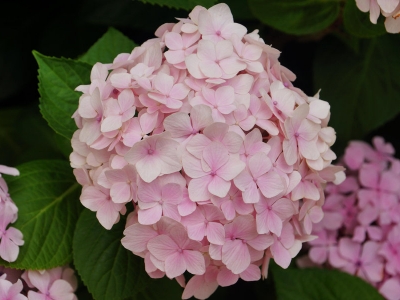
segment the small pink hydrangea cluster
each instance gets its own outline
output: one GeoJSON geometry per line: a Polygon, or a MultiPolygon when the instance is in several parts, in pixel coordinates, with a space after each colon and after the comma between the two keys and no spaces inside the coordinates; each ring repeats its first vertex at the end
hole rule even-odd
{"type": "Polygon", "coordinates": [[[0,164],[0,256],[4,261],[12,262],[16,260],[18,256],[19,252],[19,246],[22,246],[24,244],[23,237],[22,233],[17,229],[13,227],[7,227],[12,223],[16,221],[18,217],[18,208],[12,200],[8,191],[8,187],[6,181],[1,177],[1,173],[15,176],[19,175],[19,171],[17,169],[1,165],[0,164]]]}
{"type": "Polygon", "coordinates": [[[347,179],[341,184],[336,186],[329,184],[326,188],[326,201],[323,207],[325,216],[320,223],[315,225],[312,232],[320,238],[310,242],[309,257],[313,263],[334,267],[364,279],[377,288],[388,300],[400,300],[400,164],[400,160],[393,157],[394,150],[391,144],[387,143],[380,137],[374,137],[373,142],[375,149],[366,143],[358,141],[351,142],[345,152],[343,163],[347,170],[347,179]]]}
{"type": "Polygon", "coordinates": [[[77,280],[72,269],[65,266],[47,270],[39,271],[27,270],[25,271],[1,267],[0,268],[0,300],[46,300],[50,299],[55,300],[78,300],[74,292],[77,288],[77,280]]]}
{"type": "Polygon", "coordinates": [[[98,221],[109,230],[126,211],[126,204],[133,203],[135,209],[128,219],[122,245],[145,259],[146,270],[150,276],[175,278],[185,287],[183,274],[186,270],[194,275],[187,284],[183,296],[184,300],[193,296],[203,299],[211,295],[218,286],[230,286],[238,280],[257,280],[266,275],[270,258],[286,269],[302,247],[302,243],[311,239],[312,225],[322,219],[323,187],[326,182],[341,182],[344,178],[343,168],[330,165],[336,156],[330,149],[336,138],[334,129],[327,126],[330,115],[330,104],[315,97],[309,97],[293,86],[294,74],[278,62],[279,51],[265,44],[256,31],[248,34],[245,27],[234,22],[230,9],[226,4],[218,4],[208,9],[196,6],[186,19],[179,19],[179,23],[163,24],[156,32],[157,38],[149,40],[129,53],[119,54],[111,65],[96,63],[92,69],[90,85],[79,86],[77,90],[83,92],[77,110],[73,116],[79,129],[73,134],[70,160],[77,180],[83,187],[80,199],[83,205],[96,213],[98,221]]]}
{"type": "Polygon", "coordinates": [[[400,33],[400,0],[356,0],[357,7],[364,12],[370,12],[370,20],[373,24],[377,24],[377,21],[381,13],[385,18],[386,16],[385,25],[386,31],[390,33],[400,33]]]}

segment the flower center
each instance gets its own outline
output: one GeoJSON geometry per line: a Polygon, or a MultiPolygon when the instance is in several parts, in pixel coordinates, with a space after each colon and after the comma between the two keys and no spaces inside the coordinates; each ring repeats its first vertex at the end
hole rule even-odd
{"type": "Polygon", "coordinates": [[[148,149],[148,154],[151,155],[155,152],[154,151],[153,149],[148,149]]]}

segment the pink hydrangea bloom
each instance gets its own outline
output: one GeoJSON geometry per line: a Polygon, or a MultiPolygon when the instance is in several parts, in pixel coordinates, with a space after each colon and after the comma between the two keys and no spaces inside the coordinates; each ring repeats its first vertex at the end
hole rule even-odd
{"type": "MultiPolygon", "coordinates": [[[[174,278],[184,287],[186,271],[194,275],[187,284],[182,297],[208,298],[218,286],[232,285],[239,279],[253,281],[267,275],[269,259],[273,259],[285,269],[300,250],[303,242],[312,239],[310,233],[323,214],[321,207],[324,201],[321,187],[328,182],[341,182],[344,178],[343,168],[330,166],[336,157],[330,149],[335,140],[335,132],[327,123],[330,105],[316,96],[309,97],[293,86],[294,74],[278,62],[279,51],[264,43],[256,31],[248,34],[245,27],[235,22],[228,6],[222,2],[208,9],[196,6],[186,19],[181,19],[175,24],[164,24],[157,29],[155,37],[130,52],[118,55],[111,64],[97,63],[92,69],[91,84],[76,88],[82,93],[79,106],[73,116],[78,128],[72,139],[73,152],[70,157],[77,181],[83,186],[80,200],[84,206],[95,212],[102,227],[110,229],[126,211],[126,205],[134,205],[134,212],[128,217],[122,245],[144,259],[146,272],[153,278],[167,277],[174,278]]],[[[381,157],[391,151],[381,142],[381,157]]]]}
{"type": "Polygon", "coordinates": [[[52,269],[39,271],[27,270],[19,270],[0,267],[0,289],[0,300],[46,300],[50,299],[57,300],[78,300],[74,293],[77,288],[77,281],[74,272],[71,268],[65,266],[52,269]]]}
{"type": "Polygon", "coordinates": [[[73,300],[78,300],[74,292],[77,288],[77,280],[72,269],[65,267],[59,267],[53,269],[40,271],[26,270],[22,277],[31,289],[28,293],[28,300],[46,300],[50,298],[54,300],[62,300],[66,299],[73,300]]]}
{"type": "Polygon", "coordinates": [[[28,298],[22,294],[21,293],[23,286],[22,282],[18,278],[17,282],[13,284],[13,283],[7,280],[7,275],[5,274],[1,276],[0,277],[0,299],[3,300],[27,300],[28,298]]]}
{"type": "MultiPolygon", "coordinates": [[[[312,234],[320,237],[310,242],[309,258],[315,264],[337,268],[348,273],[358,276],[375,286],[383,296],[390,300],[399,299],[400,291],[399,277],[400,273],[400,216],[400,196],[398,183],[400,179],[400,174],[397,168],[400,161],[393,157],[394,153],[393,145],[385,142],[382,137],[374,137],[373,142],[374,148],[366,143],[352,140],[346,150],[342,163],[347,169],[347,179],[337,186],[328,183],[326,190],[327,195],[325,203],[322,207],[325,215],[321,222],[313,227],[312,234]]],[[[307,205],[302,205],[301,211],[307,205]]]]}
{"type": "Polygon", "coordinates": [[[356,0],[357,7],[364,12],[370,12],[370,21],[375,24],[376,24],[379,17],[381,13],[386,18],[385,25],[387,32],[392,33],[400,33],[400,0],[356,0]]]}
{"type": "Polygon", "coordinates": [[[19,246],[22,246],[24,244],[22,232],[17,229],[13,227],[9,227],[9,225],[17,220],[18,213],[18,209],[10,197],[10,195],[8,192],[8,187],[6,181],[1,177],[1,173],[15,176],[19,175],[19,171],[17,169],[1,165],[0,164],[0,257],[8,262],[12,262],[16,260],[18,256],[19,252],[19,246]]]}

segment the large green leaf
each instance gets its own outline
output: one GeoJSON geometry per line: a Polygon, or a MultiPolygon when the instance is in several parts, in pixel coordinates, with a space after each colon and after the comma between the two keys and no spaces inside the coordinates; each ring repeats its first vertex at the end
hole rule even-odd
{"type": "Polygon", "coordinates": [[[76,268],[82,280],[96,300],[109,299],[115,300],[128,298],[133,296],[144,289],[146,285],[145,281],[148,276],[145,272],[144,268],[143,259],[134,255],[122,246],[121,241],[125,224],[123,219],[110,230],[104,229],[99,223],[94,213],[88,210],[84,210],[81,215],[77,224],[73,242],[74,262],[76,268]]]}
{"type": "Polygon", "coordinates": [[[361,279],[336,270],[320,269],[290,269],[284,270],[278,266],[274,265],[272,269],[273,278],[275,283],[276,291],[278,300],[291,300],[295,299],[308,300],[347,300],[352,299],[375,300],[383,300],[383,298],[376,289],[361,279]]]}
{"type": "Polygon", "coordinates": [[[90,77],[91,65],[86,63],[69,59],[61,58],[47,57],[35,51],[33,53],[39,66],[39,92],[41,96],[40,101],[40,109],[43,116],[54,131],[70,140],[76,128],[74,120],[71,117],[78,106],[79,97],[81,93],[74,91],[77,86],[90,83],[90,77]]]}
{"type": "Polygon", "coordinates": [[[250,8],[255,16],[264,23],[281,31],[291,34],[300,35],[316,33],[326,28],[336,20],[339,14],[339,0],[252,0],[247,0],[250,8]]]}
{"type": "Polygon", "coordinates": [[[331,118],[330,125],[335,128],[339,142],[342,146],[351,139],[360,138],[370,131],[382,125],[397,115],[400,111],[400,73],[397,67],[400,63],[400,57],[397,52],[400,47],[400,36],[386,35],[375,39],[360,40],[360,49],[358,54],[353,52],[336,39],[328,38],[321,42],[317,51],[314,67],[314,81],[316,89],[322,88],[321,98],[328,101],[331,105],[331,118]]]}
{"type": "Polygon", "coordinates": [[[67,162],[55,160],[40,160],[26,163],[19,166],[20,176],[14,177],[7,176],[6,180],[8,183],[10,194],[19,209],[17,222],[12,225],[23,233],[25,244],[21,246],[18,258],[15,262],[8,264],[2,261],[1,265],[8,265],[14,268],[29,269],[48,269],[67,264],[72,261],[72,240],[74,229],[82,207],[79,201],[80,186],[76,181],[67,162]]]}
{"type": "Polygon", "coordinates": [[[83,55],[78,59],[81,61],[86,62],[92,65],[98,62],[107,63],[111,63],[116,56],[121,53],[130,53],[135,46],[135,43],[128,38],[120,32],[113,28],[109,28],[107,32],[83,55]]]}
{"type": "MultiPolygon", "coordinates": [[[[378,24],[372,24],[369,18],[369,13],[363,13],[358,9],[355,1],[346,1],[344,12],[343,16],[345,29],[350,33],[356,36],[363,38],[369,38],[385,34],[386,32],[383,22],[378,22],[378,24]]],[[[380,20],[382,21],[383,19],[381,16],[380,20]]]]}
{"type": "Polygon", "coordinates": [[[182,9],[189,10],[193,9],[196,5],[200,5],[204,7],[208,8],[214,5],[216,1],[217,0],[140,0],[145,3],[156,4],[162,6],[166,6],[170,8],[182,9]]]}

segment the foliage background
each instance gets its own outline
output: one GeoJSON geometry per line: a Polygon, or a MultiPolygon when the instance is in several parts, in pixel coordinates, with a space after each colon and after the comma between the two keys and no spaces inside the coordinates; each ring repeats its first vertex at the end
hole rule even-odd
{"type": "MultiPolygon", "coordinates": [[[[66,222],[74,228],[82,208],[78,201],[79,189],[75,184],[67,162],[71,148],[67,139],[52,130],[39,113],[38,68],[31,51],[35,50],[36,59],[40,60],[40,53],[47,56],[85,59],[84,53],[112,26],[139,45],[153,36],[158,26],[166,22],[175,22],[174,17],[186,17],[190,9],[198,3],[208,7],[214,4],[214,0],[149,0],[142,2],[135,0],[73,0],[66,2],[38,0],[34,2],[1,1],[0,9],[3,13],[0,23],[0,136],[1,142],[0,163],[11,166],[27,163],[21,170],[22,175],[37,167],[44,171],[34,180],[27,175],[17,179],[10,179],[10,191],[16,202],[20,201],[20,225],[32,229],[31,218],[48,229],[66,222]],[[43,219],[29,215],[35,209],[47,208],[43,219]],[[22,185],[37,192],[33,198],[20,189],[22,185]],[[61,178],[55,183],[50,181],[43,188],[39,185],[47,178],[61,178]],[[64,219],[60,212],[66,209],[76,216],[64,219]],[[59,166],[50,161],[33,161],[42,159],[58,159],[59,166]],[[155,5],[154,3],[173,5],[181,9],[155,5]],[[61,219],[47,217],[58,213],[61,219]],[[26,199],[33,199],[23,208],[26,199]]],[[[298,78],[294,84],[309,95],[313,95],[322,87],[321,98],[330,102],[332,114],[331,124],[337,131],[338,139],[334,149],[339,157],[350,139],[362,139],[368,141],[375,135],[380,135],[400,150],[400,140],[398,134],[400,126],[400,55],[400,35],[390,35],[385,33],[382,16],[378,25],[370,25],[368,15],[357,10],[354,0],[343,1],[339,0],[229,0],[225,2],[230,6],[236,22],[246,25],[249,32],[258,28],[265,41],[281,51],[280,62],[294,72],[298,78]]],[[[272,280],[259,283],[240,282],[231,288],[219,289],[211,299],[222,299],[226,297],[258,299],[276,299],[272,280]]],[[[22,253],[22,261],[18,261],[18,267],[40,268],[40,261],[47,257],[33,258],[28,249],[29,239],[22,253]]],[[[134,299],[155,299],[153,283],[148,281],[136,283],[139,292],[134,299]]],[[[55,266],[70,261],[72,257],[71,250],[67,248],[62,250],[66,258],[50,262],[55,266]]],[[[180,295],[180,289],[164,281],[158,284],[168,287],[170,295],[180,295]]],[[[275,288],[280,299],[291,299],[289,295],[283,295],[278,283],[275,288]]],[[[92,299],[82,284],[80,293],[82,299],[92,299]]],[[[73,240],[67,228],[61,236],[64,240],[73,240]]],[[[143,267],[136,259],[133,269],[142,272],[143,267]]],[[[274,267],[274,276],[282,282],[280,270],[274,267]]],[[[285,279],[296,278],[297,274],[288,272],[285,279]]],[[[310,294],[301,299],[318,299],[310,294]]],[[[380,299],[373,298],[373,293],[368,293],[365,299],[380,299]]],[[[84,281],[88,286],[90,281],[99,282],[92,278],[84,281]]],[[[89,223],[91,215],[86,213],[85,217],[89,223]]],[[[325,280],[320,275],[312,280],[325,280]]],[[[58,241],[49,240],[49,245],[58,241]]],[[[30,230],[28,234],[39,234],[30,230]]],[[[120,300],[126,295],[122,292],[120,300]]]]}

